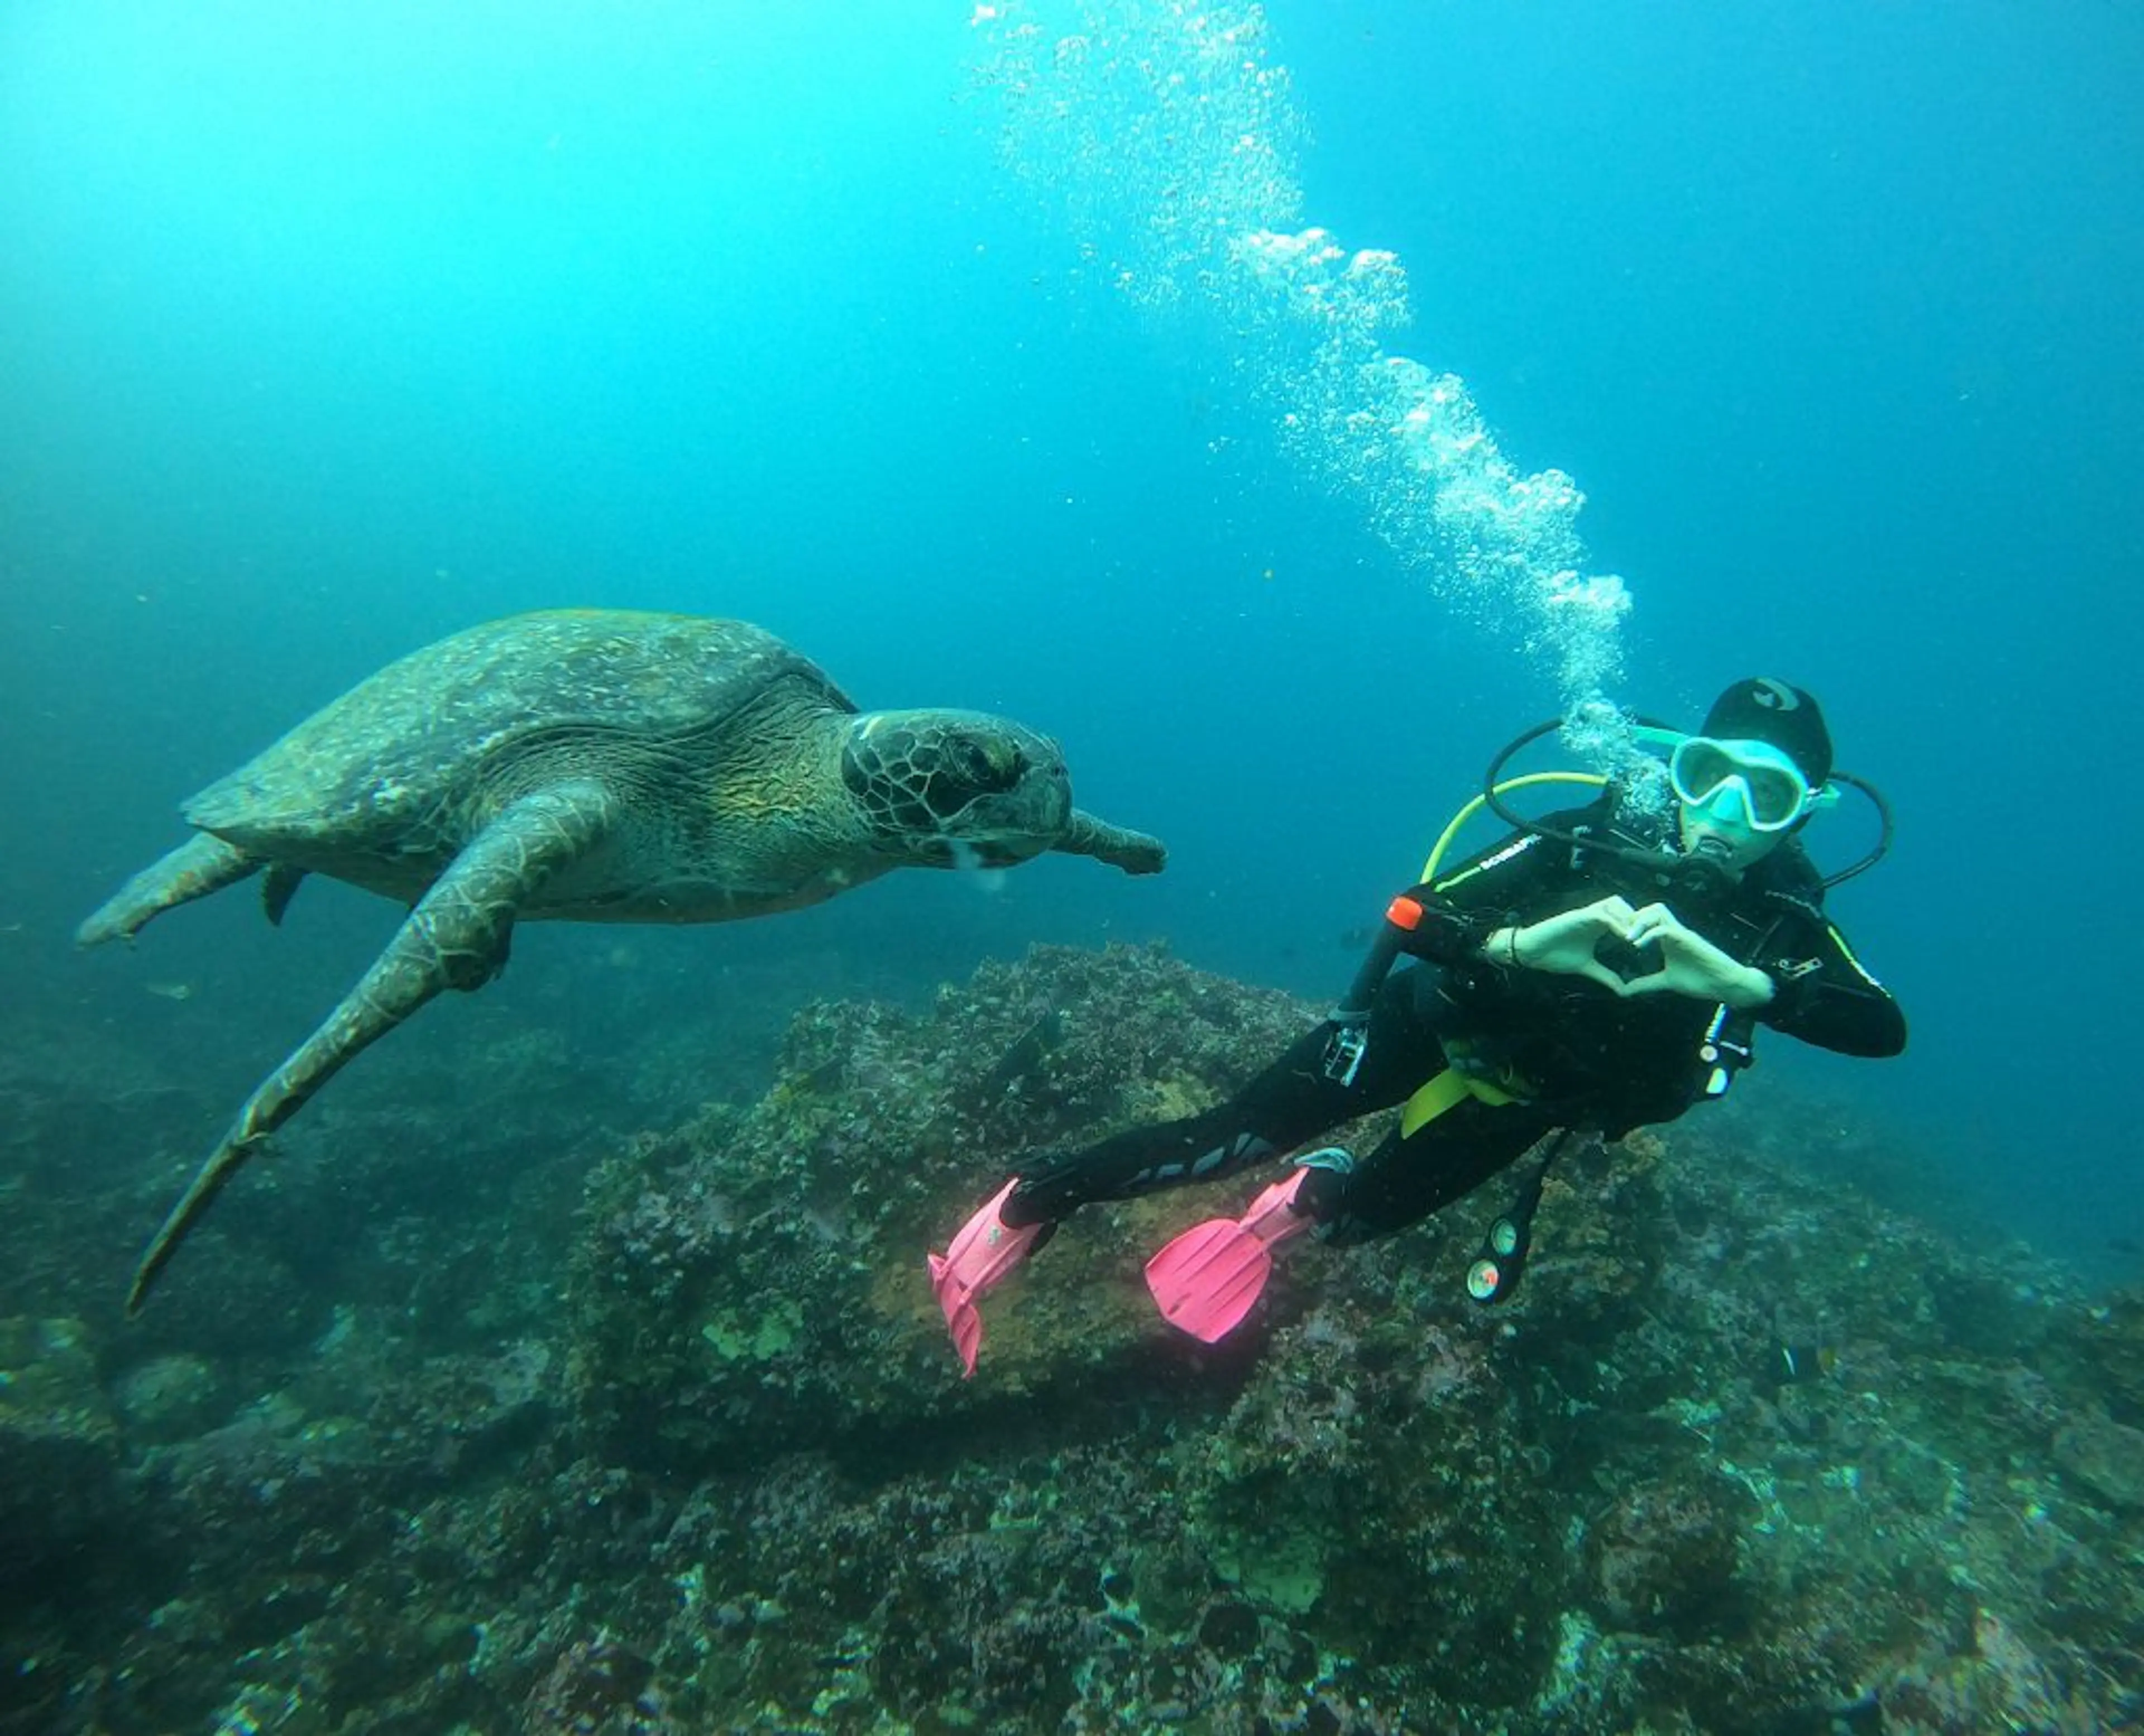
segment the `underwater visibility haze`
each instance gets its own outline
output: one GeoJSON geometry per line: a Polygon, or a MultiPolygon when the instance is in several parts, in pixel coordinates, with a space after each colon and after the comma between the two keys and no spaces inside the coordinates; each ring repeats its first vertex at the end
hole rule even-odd
{"type": "MultiPolygon", "coordinates": [[[[0,18],[0,1098],[1,1731],[593,1729],[2100,1729],[2144,1718],[2144,1603],[2129,1584],[2144,1522],[2144,1179],[2122,1081],[2137,1039],[2139,805],[2129,791],[2144,434],[2144,22],[2119,9],[1151,1],[783,6],[34,3],[0,18]],[[1198,1108],[1233,1089],[1347,986],[1367,933],[1504,743],[1546,718],[1573,720],[1520,767],[1628,766],[1630,712],[1694,729],[1714,693],[1749,675],[1804,685],[1897,821],[1893,847],[1829,905],[1911,1022],[1907,1053],[1878,1066],[1769,1036],[1729,1102],[1559,1170],[1525,1296],[1492,1314],[1467,1306],[1457,1277],[1509,1178],[1374,1250],[1292,1252],[1244,1342],[1194,1357],[1144,1308],[1136,1258],[1243,1186],[1091,1213],[1008,1292],[978,1380],[960,1382],[921,1261],[1021,1154],[1198,1108]],[[995,712],[1059,743],[1079,806],[1163,840],[1167,871],[1129,879],[1064,856],[893,874],[808,909],[711,926],[532,924],[480,995],[449,997],[365,1055],[233,1186],[139,1322],[121,1315],[139,1247],[253,1085],[346,994],[394,931],[395,905],[315,876],[272,927],[245,889],[83,956],[76,925],[186,831],[178,806],[395,658],[490,620],[548,609],[654,610],[755,622],[816,663],[857,706],[995,712]]],[[[1827,870],[1878,843],[1878,811],[1851,793],[1806,834],[1827,870]]]]}

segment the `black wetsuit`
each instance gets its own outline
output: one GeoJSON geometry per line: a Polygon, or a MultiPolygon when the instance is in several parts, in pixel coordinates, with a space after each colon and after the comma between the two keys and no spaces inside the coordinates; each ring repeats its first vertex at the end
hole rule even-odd
{"type": "MultiPolygon", "coordinates": [[[[1313,1171],[1298,1200],[1337,1241],[1359,1241],[1406,1228],[1474,1188],[1558,1127],[1594,1128],[1610,1138],[1677,1117],[1731,1078],[1754,1021],[1840,1053],[1878,1058],[1903,1049],[1906,1024],[1895,1000],[1862,969],[1823,911],[1821,880],[1798,843],[1789,840],[1750,868],[1736,885],[1664,891],[1650,872],[1606,851],[1536,832],[1518,834],[1407,895],[1423,911],[1402,945],[1419,961],[1391,972],[1378,991],[1352,1073],[1337,1019],[1305,1034],[1230,1100],[1198,1116],[1130,1131],[1029,1170],[1001,1209],[1009,1225],[1054,1223],[1084,1204],[1223,1177],[1296,1149],[1340,1123],[1402,1104],[1447,1068],[1502,1088],[1502,1103],[1463,1093],[1407,1133],[1399,1128],[1349,1171],[1313,1171]],[[1532,923],[1619,892],[1635,905],[1664,900],[1684,924],[1774,981],[1774,999],[1743,1015],[1671,991],[1625,998],[1585,977],[1501,966],[1480,957],[1481,943],[1496,929],[1532,923]]],[[[1591,806],[1548,817],[1554,831],[1660,851],[1673,818],[1645,826],[1617,819],[1606,796],[1591,806]]],[[[1624,975],[1643,975],[1659,963],[1632,957],[1624,975]]]]}

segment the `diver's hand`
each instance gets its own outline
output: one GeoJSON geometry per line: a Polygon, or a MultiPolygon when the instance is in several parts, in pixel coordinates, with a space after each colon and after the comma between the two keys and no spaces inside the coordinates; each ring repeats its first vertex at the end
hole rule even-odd
{"type": "Polygon", "coordinates": [[[1623,979],[1596,956],[1596,948],[1604,939],[1625,939],[1639,913],[1622,896],[1613,895],[1520,928],[1496,930],[1482,948],[1484,957],[1494,962],[1555,974],[1584,976],[1619,993],[1624,992],[1623,979]]]}
{"type": "Polygon", "coordinates": [[[1634,947],[1658,946],[1663,960],[1660,970],[1615,985],[1619,993],[1630,996],[1660,992],[1679,993],[1703,1001],[1715,1001],[1739,1009],[1762,1006],[1773,998],[1774,985],[1764,972],[1740,964],[1705,938],[1686,927],[1666,905],[1656,902],[1634,911],[1623,937],[1634,947]]]}

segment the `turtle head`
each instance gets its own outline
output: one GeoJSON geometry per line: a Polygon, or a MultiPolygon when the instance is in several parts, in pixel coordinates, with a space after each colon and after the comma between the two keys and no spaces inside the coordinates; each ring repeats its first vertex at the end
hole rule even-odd
{"type": "Polygon", "coordinates": [[[866,816],[880,845],[916,866],[1000,868],[1020,863],[1059,846],[1073,815],[1069,779],[1060,749],[1051,740],[1009,720],[977,712],[944,710],[907,710],[866,713],[852,722],[841,759],[844,784],[866,816]]]}

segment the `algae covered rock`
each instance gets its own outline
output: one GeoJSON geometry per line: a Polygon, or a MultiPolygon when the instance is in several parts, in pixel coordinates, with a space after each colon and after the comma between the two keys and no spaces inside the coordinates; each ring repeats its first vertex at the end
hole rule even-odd
{"type": "Polygon", "coordinates": [[[2085,1411],[2060,1430],[2053,1439],[2054,1458],[2058,1466],[2098,1497],[2122,1509],[2144,1511],[2144,1431],[2112,1421],[2102,1412],[2085,1411]]]}
{"type": "Polygon", "coordinates": [[[1602,1610],[1615,1628],[1692,1639],[1740,1624],[1744,1613],[1739,1606],[1736,1577],[1740,1538],[1758,1515],[1746,1491],[1721,1480],[1678,1480],[1625,1488],[1613,1499],[1593,1530],[1592,1555],[1596,1585],[1602,1610]]]}
{"type": "MultiPolygon", "coordinates": [[[[271,1389],[218,1425],[163,1445],[113,1424],[79,1328],[32,1320],[0,1326],[0,1447],[59,1444],[22,1469],[42,1486],[102,1461],[133,1504],[102,1631],[52,1608],[0,1659],[52,1709],[34,1730],[93,1705],[98,1728],[772,1733],[1501,1730],[1539,1733],[2128,1729],[2138,1720],[2144,1512],[2133,1501],[2143,1312],[2120,1297],[2092,1307],[2034,1261],[1952,1243],[1764,1143],[1791,1104],[1745,1087],[1735,1105],[1612,1147],[1574,1144],[1541,1192],[1526,1283],[1500,1307],[1476,1307],[1462,1280],[1486,1229],[1527,1179],[1515,1171],[1407,1233],[1347,1251],[1295,1240],[1244,1328],[1209,1348],[1162,1326],[1139,1280],[1145,1255],[1186,1223],[1240,1205],[1262,1176],[1082,1213],[988,1305],[981,1372],[960,1379],[921,1258],[1028,1155],[1212,1102],[1298,1032],[1318,1009],[1196,972],[1154,950],[1043,950],[944,991],[926,1009],[820,1004],[798,1016],[771,1091],[610,1145],[562,1254],[553,1210],[511,1250],[520,1270],[563,1257],[568,1282],[543,1327],[413,1355],[404,1310],[348,1308],[271,1389]]],[[[160,1342],[127,1346],[161,1402],[190,1388],[160,1342]]]]}
{"type": "Polygon", "coordinates": [[[861,1429],[880,1433],[1055,1384],[1162,1334],[1138,1280],[1143,1253],[1183,1219],[1183,1203],[1092,1212],[1017,1279],[988,1326],[991,1381],[964,1388],[925,1274],[924,1257],[1029,1153],[1205,1105],[1238,1084],[1316,1015],[1291,998],[1204,976],[1152,948],[1091,954],[1044,946],[1019,965],[987,965],[921,1017],[876,1004],[813,1004],[795,1019],[773,1089],[749,1108],[713,1106],[674,1133],[642,1138],[593,1177],[570,1284],[574,1344],[569,1383],[581,1420],[612,1448],[638,1461],[711,1466],[861,1429]]]}
{"type": "Polygon", "coordinates": [[[119,1431],[98,1381],[94,1356],[82,1326],[72,1319],[0,1318],[0,1595],[26,1587],[61,1566],[91,1537],[118,1532],[125,1524],[129,1495],[120,1476],[119,1431]]]}
{"type": "MultiPolygon", "coordinates": [[[[668,1532],[655,1559],[687,1601],[638,1645],[694,1714],[759,1705],[767,1727],[866,1730],[883,1708],[932,1728],[1153,1729],[1214,1707],[1213,1729],[1822,1729],[1876,1691],[1922,1729],[1905,1709],[1993,1703],[1976,1634],[2003,1638],[2003,1705],[2117,1707],[2105,1672],[2144,1639],[2144,1605],[2122,1579],[2136,1530],[2123,1466],[2135,1419],[2125,1386],[2082,1399],[2130,1343],[2128,1317],[2097,1313],[1752,1146],[1740,1111],[1570,1151],[1546,1184],[1525,1288],[1494,1311],[1467,1300],[1466,1263],[1523,1178],[1506,1175],[1408,1233],[1347,1251],[1293,1243],[1246,1328],[1209,1348],[1162,1327],[1139,1281],[1143,1257],[1185,1223],[1241,1204],[1257,1177],[1082,1212],[987,1305],[980,1374],[960,1381],[921,1261],[1027,1155],[1209,1104],[1298,1034],[1319,1009],[1194,972],[1155,950],[1040,950],[942,992],[928,1012],[821,1004],[798,1016],[772,1092],[634,1143],[593,1178],[572,1267],[566,1401],[582,1451],[663,1483],[698,1481],[705,1510],[668,1532]]],[[[1361,1148],[1378,1128],[1334,1130],[1361,1148]]]]}
{"type": "Polygon", "coordinates": [[[221,1421],[230,1407],[225,1374],[206,1358],[193,1353],[176,1352],[154,1357],[127,1370],[112,1383],[112,1402],[131,1439],[147,1442],[169,1442],[197,1433],[221,1421]]]}

